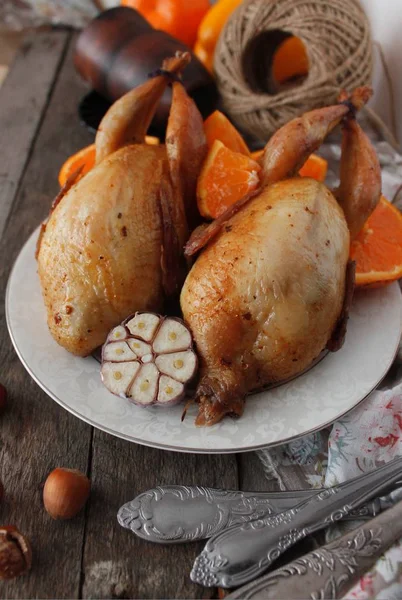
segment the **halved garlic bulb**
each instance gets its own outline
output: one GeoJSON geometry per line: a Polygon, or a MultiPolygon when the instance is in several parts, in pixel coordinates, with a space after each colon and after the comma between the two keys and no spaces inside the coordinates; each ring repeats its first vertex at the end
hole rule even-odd
{"type": "Polygon", "coordinates": [[[194,377],[198,364],[190,331],[182,320],[174,317],[165,317],[152,313],[141,313],[137,312],[110,332],[103,347],[102,356],[101,377],[104,384],[113,394],[126,398],[138,405],[147,406],[154,404],[166,405],[178,402],[184,397],[187,385],[194,377]]]}

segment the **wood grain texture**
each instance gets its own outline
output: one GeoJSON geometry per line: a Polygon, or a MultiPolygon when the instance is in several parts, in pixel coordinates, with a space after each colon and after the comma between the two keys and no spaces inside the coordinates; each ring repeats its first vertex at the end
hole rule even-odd
{"type": "Polygon", "coordinates": [[[239,474],[239,489],[246,491],[279,491],[279,485],[275,479],[270,479],[265,475],[262,463],[255,452],[248,452],[237,455],[239,474]]]}
{"type": "MultiPolygon", "coordinates": [[[[0,523],[15,524],[31,540],[33,548],[33,566],[30,573],[7,583],[1,581],[0,594],[1,598],[75,598],[79,597],[81,559],[84,531],[84,514],[69,522],[56,522],[49,517],[42,506],[42,485],[49,471],[58,466],[77,468],[86,472],[90,450],[91,428],[62,409],[41,390],[25,371],[14,352],[6,330],[3,299],[9,271],[22,245],[46,214],[58,187],[56,174],[64,157],[78,147],[90,141],[88,133],[80,127],[76,113],[78,101],[85,89],[74,74],[70,54],[57,78],[53,89],[54,69],[58,62],[57,57],[40,59],[43,53],[57,53],[61,56],[66,39],[66,32],[59,32],[43,38],[42,33],[27,51],[38,58],[36,66],[27,58],[27,69],[17,62],[10,76],[24,101],[20,106],[21,114],[14,111],[12,104],[13,97],[7,98],[7,87],[1,90],[1,123],[8,123],[23,118],[24,107],[28,113],[34,102],[30,95],[30,87],[40,81],[48,88],[42,91],[44,99],[51,93],[50,102],[42,119],[38,111],[36,124],[41,123],[40,130],[34,140],[26,141],[31,134],[28,127],[19,132],[25,140],[16,140],[14,174],[18,195],[9,196],[12,207],[6,230],[0,242],[0,296],[2,300],[0,308],[0,380],[8,389],[9,403],[7,411],[0,419],[0,477],[4,484],[6,499],[0,506],[0,523]],[[22,179],[18,184],[18,160],[21,170],[26,159],[24,151],[33,146],[22,179]],[[41,69],[48,71],[47,75],[37,72],[41,69]]],[[[10,136],[10,125],[0,131],[0,138],[4,141],[3,132],[10,136]]],[[[2,145],[0,152],[11,151],[11,143],[2,145]]],[[[29,315],[29,298],[26,298],[26,310],[29,315]]],[[[5,209],[3,204],[0,209],[1,216],[5,209]]]]}
{"type": "Polygon", "coordinates": [[[0,236],[4,228],[23,172],[25,167],[49,97],[68,39],[68,34],[64,32],[44,32],[34,34],[24,42],[7,77],[0,90],[0,130],[1,134],[0,155],[0,236]]]}
{"type": "Polygon", "coordinates": [[[88,514],[83,565],[84,576],[82,598],[210,598],[216,596],[216,590],[201,588],[190,581],[189,575],[194,559],[203,547],[203,543],[179,545],[163,545],[148,543],[118,525],[116,515],[119,507],[140,493],[159,484],[196,484],[215,487],[237,488],[237,471],[235,455],[205,455],[183,454],[148,448],[111,437],[102,432],[95,430],[94,434],[91,477],[93,488],[88,514]]]}
{"type": "MultiPolygon", "coordinates": [[[[0,469],[6,492],[6,500],[0,507],[1,522],[16,524],[32,541],[34,557],[33,568],[29,574],[0,586],[0,598],[77,598],[81,597],[104,598],[158,598],[211,597],[216,591],[202,589],[190,583],[189,572],[193,561],[202,545],[166,547],[147,544],[117,525],[116,514],[119,506],[140,492],[159,483],[189,483],[237,488],[237,470],[235,456],[208,456],[184,455],[141,447],[95,431],[91,447],[92,429],[60,408],[41,391],[25,372],[12,349],[5,327],[4,308],[2,303],[0,338],[1,381],[6,385],[10,398],[8,412],[1,418],[0,469]],[[71,522],[53,522],[42,507],[42,485],[49,471],[56,466],[67,466],[89,471],[94,491],[85,512],[71,522]]],[[[7,230],[0,243],[0,252],[8,259],[0,264],[0,293],[3,297],[10,268],[25,240],[46,214],[52,198],[58,190],[57,175],[60,165],[71,153],[93,141],[92,136],[79,125],[76,110],[85,88],[74,72],[72,61],[72,41],[55,83],[40,129],[31,146],[28,163],[18,186],[18,193],[11,198],[11,209],[7,230]]],[[[23,90],[29,78],[18,83],[23,90]]],[[[50,81],[47,94],[52,90],[50,81]]]]}

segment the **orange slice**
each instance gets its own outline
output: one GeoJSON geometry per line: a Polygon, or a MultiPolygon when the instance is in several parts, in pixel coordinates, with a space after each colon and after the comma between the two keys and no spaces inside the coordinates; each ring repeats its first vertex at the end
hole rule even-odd
{"type": "MultiPolygon", "coordinates": [[[[69,176],[73,174],[78,168],[83,167],[80,178],[93,168],[95,161],[95,144],[88,145],[69,157],[64,163],[59,171],[58,180],[61,187],[65,184],[69,176]]],[[[151,136],[146,136],[146,144],[157,145],[160,143],[159,138],[151,136]]]]}
{"type": "Polygon", "coordinates": [[[301,39],[296,37],[290,37],[285,40],[282,43],[274,54],[272,66],[272,73],[275,81],[279,83],[284,83],[293,78],[307,75],[309,70],[309,63],[306,48],[301,39]]]}
{"type": "Polygon", "coordinates": [[[251,152],[251,158],[256,161],[260,161],[262,158],[264,154],[264,148],[259,150],[251,152]]]}
{"type": "Polygon", "coordinates": [[[318,181],[323,182],[326,177],[328,168],[328,164],[326,160],[315,154],[311,154],[299,172],[300,176],[305,177],[310,177],[315,179],[318,181]]]}
{"type": "Polygon", "coordinates": [[[197,199],[199,211],[203,217],[214,219],[221,215],[227,208],[258,187],[259,183],[259,177],[260,165],[249,157],[233,151],[228,148],[219,140],[215,140],[208,154],[198,179],[197,190],[197,199]]]}
{"type": "Polygon", "coordinates": [[[199,40],[194,44],[193,52],[208,70],[212,75],[213,71],[213,52],[208,51],[202,44],[199,40]]]}
{"type": "Polygon", "coordinates": [[[394,281],[402,277],[402,213],[382,196],[380,202],[369,218],[361,231],[351,245],[350,257],[356,261],[356,285],[360,287],[378,287],[394,281]]]}
{"type": "Polygon", "coordinates": [[[229,150],[249,156],[250,156],[250,152],[246,143],[239,132],[224,114],[217,110],[210,115],[204,122],[204,129],[209,150],[211,149],[215,141],[218,140],[222,142],[229,150]]]}
{"type": "Polygon", "coordinates": [[[76,170],[82,166],[81,177],[87,173],[88,171],[92,169],[95,163],[95,143],[83,148],[76,153],[70,156],[64,163],[59,171],[58,180],[61,187],[65,184],[69,176],[73,174],[76,170]]]}

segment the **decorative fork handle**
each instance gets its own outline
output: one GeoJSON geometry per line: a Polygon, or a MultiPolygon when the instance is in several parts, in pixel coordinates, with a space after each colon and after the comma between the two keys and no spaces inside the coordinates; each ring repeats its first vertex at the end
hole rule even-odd
{"type": "MultiPolygon", "coordinates": [[[[158,543],[180,543],[209,538],[229,527],[282,512],[297,505],[302,501],[325,490],[300,490],[288,492],[276,492],[264,493],[222,490],[198,486],[159,486],[143,493],[121,507],[118,512],[117,518],[120,525],[132,531],[141,538],[158,543]]],[[[357,510],[350,518],[371,518],[392,504],[378,498],[357,510]]]]}
{"type": "Polygon", "coordinates": [[[209,539],[202,553],[197,557],[190,575],[193,581],[207,587],[217,586],[225,588],[238,587],[258,577],[285,551],[301,539],[343,518],[367,501],[380,495],[401,479],[402,471],[402,458],[398,458],[369,473],[319,493],[282,513],[229,528],[209,539]]]}
{"type": "Polygon", "coordinates": [[[342,598],[348,591],[375,563],[378,559],[402,534],[402,502],[398,502],[393,508],[338,539],[260,578],[228,595],[225,600],[265,600],[283,598],[290,600],[303,598],[313,600],[342,598]]]}

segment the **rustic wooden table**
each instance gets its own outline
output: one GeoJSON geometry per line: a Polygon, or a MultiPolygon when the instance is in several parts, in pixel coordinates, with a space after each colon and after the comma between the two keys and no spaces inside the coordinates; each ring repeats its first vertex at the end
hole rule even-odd
{"type": "MultiPolygon", "coordinates": [[[[195,586],[189,579],[189,570],[202,545],[167,546],[153,545],[140,540],[116,523],[117,509],[140,492],[159,484],[196,484],[237,489],[271,489],[256,454],[228,455],[205,455],[183,454],[147,448],[112,437],[80,421],[52,401],[25,372],[14,351],[6,329],[4,305],[1,301],[0,356],[0,380],[8,389],[9,405],[0,422],[0,477],[4,484],[5,498],[0,506],[2,524],[15,524],[31,540],[33,548],[33,567],[29,574],[0,585],[0,598],[216,598],[218,591],[195,586]],[[42,487],[48,473],[58,465],[86,471],[92,482],[92,494],[84,512],[70,522],[55,522],[47,515],[42,504],[42,487]]],[[[25,42],[0,91],[0,286],[3,299],[11,267],[26,239],[46,215],[52,199],[58,191],[57,172],[66,157],[93,141],[93,137],[78,121],[77,106],[86,89],[73,68],[74,33],[62,30],[38,33],[25,42]]],[[[26,309],[29,313],[30,299],[26,297],[26,309]]]]}

